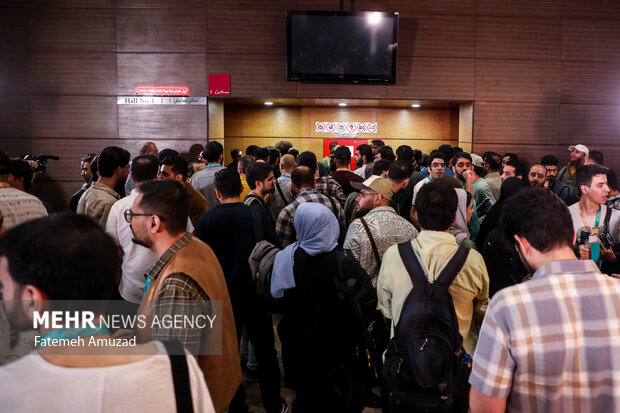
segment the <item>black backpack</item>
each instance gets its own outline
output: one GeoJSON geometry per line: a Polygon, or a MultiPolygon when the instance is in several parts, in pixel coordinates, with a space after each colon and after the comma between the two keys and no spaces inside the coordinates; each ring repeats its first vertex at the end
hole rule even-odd
{"type": "Polygon", "coordinates": [[[472,358],[466,355],[462,347],[462,338],[459,332],[457,319],[449,287],[465,263],[469,250],[463,247],[459,248],[435,282],[430,283],[420,262],[409,241],[398,245],[400,255],[414,286],[405,301],[394,334],[388,345],[383,372],[388,385],[391,412],[438,412],[467,411],[467,380],[472,358]],[[460,397],[464,387],[464,400],[460,397]]]}
{"type": "Polygon", "coordinates": [[[340,337],[341,344],[348,348],[347,355],[342,359],[343,363],[338,366],[332,366],[332,375],[334,379],[334,390],[345,402],[339,411],[360,411],[364,408],[363,403],[364,391],[372,385],[380,384],[382,362],[381,357],[389,339],[389,333],[386,328],[381,314],[377,307],[377,296],[376,291],[368,275],[349,250],[337,248],[336,253],[338,265],[338,277],[334,280],[338,296],[337,306],[334,310],[334,316],[337,320],[338,330],[336,335],[340,337]]]}

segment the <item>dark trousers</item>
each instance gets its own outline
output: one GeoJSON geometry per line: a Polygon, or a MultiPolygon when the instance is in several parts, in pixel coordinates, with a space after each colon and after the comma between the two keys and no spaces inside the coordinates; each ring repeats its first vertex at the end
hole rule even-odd
{"type": "MultiPolygon", "coordinates": [[[[263,298],[254,294],[245,299],[235,299],[233,292],[231,299],[238,338],[241,338],[244,326],[255,353],[258,365],[258,372],[261,394],[265,409],[268,413],[281,411],[282,399],[280,395],[280,375],[271,315],[266,311],[263,298]]],[[[242,384],[232,401],[230,407],[230,413],[248,412],[245,402],[245,392],[242,384]]]]}

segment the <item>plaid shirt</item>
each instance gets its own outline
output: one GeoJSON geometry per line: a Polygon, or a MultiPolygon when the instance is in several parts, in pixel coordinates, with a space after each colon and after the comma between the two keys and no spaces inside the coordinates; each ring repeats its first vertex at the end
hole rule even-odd
{"type": "Polygon", "coordinates": [[[281,240],[284,247],[294,242],[296,237],[296,232],[294,226],[294,217],[296,209],[301,203],[308,202],[317,202],[326,206],[335,213],[341,226],[343,221],[343,211],[339,202],[334,201],[333,204],[328,197],[320,193],[315,189],[305,189],[299,192],[295,200],[285,207],[283,208],[278,217],[276,225],[276,233],[281,240]],[[336,210],[332,209],[335,205],[336,210]]]}
{"type": "Polygon", "coordinates": [[[473,368],[470,378],[471,385],[485,395],[496,398],[507,398],[507,412],[620,412],[620,313],[620,281],[600,273],[593,261],[566,260],[545,264],[534,273],[532,280],[502,290],[495,295],[485,317],[474,358],[473,368]]]}
{"type": "Polygon", "coordinates": [[[340,204],[340,206],[344,206],[346,200],[346,196],[343,190],[341,185],[334,179],[328,176],[320,177],[316,182],[315,189],[320,193],[326,196],[332,197],[337,200],[340,204]]]}
{"type": "MultiPolygon", "coordinates": [[[[168,315],[195,317],[202,314],[210,314],[211,307],[209,301],[209,297],[196,281],[186,274],[182,273],[174,273],[163,282],[158,294],[154,306],[154,315],[161,320],[163,316],[168,315]]],[[[202,331],[200,328],[166,328],[155,325],[152,330],[153,340],[169,340],[174,339],[178,340],[194,355],[198,354],[200,347],[200,339],[202,331]]],[[[192,234],[186,233],[173,244],[155,263],[146,274],[148,279],[155,280],[163,268],[176,252],[188,243],[192,238],[192,234]]]]}

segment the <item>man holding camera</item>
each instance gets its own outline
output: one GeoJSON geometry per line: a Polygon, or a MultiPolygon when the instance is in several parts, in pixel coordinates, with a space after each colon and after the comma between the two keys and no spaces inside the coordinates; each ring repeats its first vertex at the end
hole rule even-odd
{"type": "Polygon", "coordinates": [[[18,189],[13,188],[9,185],[10,159],[8,155],[4,150],[0,149],[0,209],[4,215],[3,224],[7,230],[21,223],[40,217],[47,216],[47,212],[41,201],[32,195],[18,189]]]}
{"type": "Polygon", "coordinates": [[[618,259],[612,248],[614,244],[620,241],[620,212],[607,207],[605,203],[610,191],[607,182],[607,168],[597,165],[589,165],[579,168],[576,174],[576,183],[582,194],[580,201],[569,207],[576,236],[576,243],[579,247],[581,259],[592,259],[601,267],[614,267],[618,259]]]}

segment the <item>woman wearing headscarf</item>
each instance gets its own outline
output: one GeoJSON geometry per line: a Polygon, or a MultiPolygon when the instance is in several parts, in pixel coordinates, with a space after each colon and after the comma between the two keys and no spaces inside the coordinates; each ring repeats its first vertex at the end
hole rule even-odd
{"type": "Polygon", "coordinates": [[[482,250],[486,238],[493,229],[498,227],[501,211],[503,206],[508,200],[511,197],[524,187],[526,186],[521,179],[514,177],[509,177],[501,184],[500,191],[500,196],[497,202],[490,208],[485,217],[480,228],[476,241],[476,245],[479,251],[482,250]]]}
{"type": "Polygon", "coordinates": [[[456,241],[458,244],[470,249],[476,249],[475,244],[471,241],[468,226],[468,224],[473,214],[473,199],[472,195],[463,189],[459,188],[455,188],[458,199],[458,204],[455,222],[450,227],[449,233],[455,236],[456,241]]]}
{"type": "Polygon", "coordinates": [[[305,202],[296,209],[294,223],[298,240],[277,253],[273,267],[270,290],[274,298],[282,298],[279,307],[283,317],[278,326],[278,331],[282,345],[282,353],[287,387],[295,389],[298,394],[293,407],[295,412],[359,412],[364,407],[347,405],[351,400],[362,399],[363,392],[357,395],[346,367],[348,337],[343,333],[342,320],[335,280],[338,276],[337,242],[339,235],[338,220],[330,209],[319,203],[305,202]]]}
{"type": "Polygon", "coordinates": [[[478,239],[479,250],[485,261],[489,276],[489,296],[490,298],[498,291],[505,287],[519,283],[527,276],[527,272],[520,259],[517,253],[514,249],[508,250],[504,244],[498,226],[499,220],[501,216],[503,206],[508,202],[510,202],[510,198],[526,186],[520,178],[512,177],[505,180],[502,184],[500,190],[500,198],[489,211],[483,222],[480,233],[485,237],[478,239]]]}

